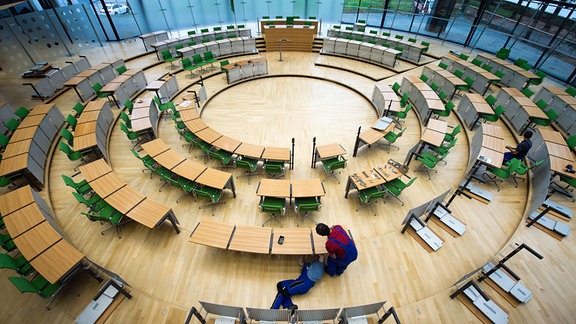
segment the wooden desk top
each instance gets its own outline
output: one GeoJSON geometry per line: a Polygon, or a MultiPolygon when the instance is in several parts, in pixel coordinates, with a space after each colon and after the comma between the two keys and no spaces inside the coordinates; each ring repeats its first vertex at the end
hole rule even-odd
{"type": "Polygon", "coordinates": [[[79,169],[82,174],[87,181],[90,182],[112,171],[110,167],[104,159],[100,159],[93,162],[80,166],[79,169]]]}
{"type": "Polygon", "coordinates": [[[256,192],[257,196],[262,196],[284,198],[289,198],[291,195],[291,187],[290,180],[276,179],[262,179],[258,187],[256,192]]]}
{"type": "Polygon", "coordinates": [[[491,106],[486,102],[474,102],[473,105],[477,113],[492,114],[494,114],[494,112],[491,106]]]}
{"type": "Polygon", "coordinates": [[[177,151],[172,149],[168,150],[163,152],[164,153],[159,154],[154,157],[154,160],[164,167],[169,170],[171,170],[175,167],[187,159],[177,151]]]}
{"type": "Polygon", "coordinates": [[[109,82],[112,83],[123,83],[131,79],[132,76],[130,75],[122,74],[117,76],[109,82]]]}
{"type": "Polygon", "coordinates": [[[76,249],[65,240],[61,240],[58,242],[31,261],[31,265],[45,278],[52,284],[56,283],[61,278],[85,257],[85,255],[76,249]]]}
{"type": "Polygon", "coordinates": [[[294,255],[308,255],[312,254],[312,247],[311,228],[275,228],[273,232],[274,236],[273,235],[271,254],[294,255]],[[278,238],[281,236],[285,237],[282,245],[278,244],[278,238]]]}
{"type": "Polygon", "coordinates": [[[89,111],[84,111],[78,119],[78,122],[76,123],[80,124],[90,122],[97,121],[100,111],[96,110],[93,110],[89,111]]]}
{"type": "Polygon", "coordinates": [[[231,174],[226,172],[210,168],[208,168],[195,180],[197,183],[221,190],[222,190],[226,187],[227,183],[231,180],[232,176],[231,174]]]}
{"type": "Polygon", "coordinates": [[[123,214],[126,215],[129,211],[135,207],[147,197],[137,191],[130,186],[125,186],[110,195],[104,200],[108,203],[118,211],[123,214]]]}
{"type": "Polygon", "coordinates": [[[90,67],[89,70],[101,70],[106,68],[110,66],[112,64],[108,63],[100,63],[96,65],[90,67]]]}
{"type": "Polygon", "coordinates": [[[196,119],[200,118],[198,114],[196,113],[195,109],[188,109],[184,110],[180,110],[180,116],[182,121],[185,122],[196,119]]]}
{"type": "Polygon", "coordinates": [[[16,172],[19,172],[27,168],[28,156],[27,154],[22,154],[9,158],[4,158],[0,164],[0,176],[7,176],[16,172]]]}
{"type": "Polygon", "coordinates": [[[83,113],[84,113],[92,111],[100,111],[108,102],[106,98],[100,98],[96,99],[87,103],[84,108],[83,113]]]}
{"type": "Polygon", "coordinates": [[[143,225],[151,229],[160,224],[164,217],[170,212],[171,208],[152,199],[146,198],[137,205],[125,215],[143,225]]]}
{"type": "Polygon", "coordinates": [[[18,129],[29,127],[32,127],[40,125],[40,124],[45,117],[47,115],[43,114],[39,114],[41,115],[36,115],[30,116],[30,115],[23,119],[18,127],[18,129]]]}
{"type": "Polygon", "coordinates": [[[14,242],[22,254],[27,260],[31,260],[55,243],[63,239],[48,222],[41,222],[38,226],[34,227],[17,237],[13,239],[14,242]]]}
{"type": "Polygon", "coordinates": [[[132,131],[135,132],[142,132],[146,130],[152,129],[152,123],[151,123],[149,118],[142,118],[134,120],[131,121],[132,125],[132,131]]]}
{"type": "Polygon", "coordinates": [[[255,253],[268,254],[270,251],[272,232],[272,228],[262,227],[253,227],[237,225],[233,236],[229,246],[229,250],[255,253]]]}
{"type": "Polygon", "coordinates": [[[494,167],[498,168],[502,167],[502,163],[504,156],[503,152],[498,152],[487,148],[483,146],[480,150],[478,157],[478,160],[480,160],[484,163],[494,167]],[[485,157],[482,160],[481,157],[485,157]]]}
{"type": "MultiPolygon", "coordinates": [[[[138,98],[133,101],[133,103],[134,109],[141,108],[145,108],[149,109],[152,104],[152,102],[153,98],[149,98],[138,98]]],[[[105,100],[104,98],[103,100],[105,100]]]]}
{"type": "Polygon", "coordinates": [[[558,132],[548,128],[539,128],[539,130],[541,134],[544,141],[564,145],[566,145],[566,141],[560,132],[558,132]]]}
{"type": "Polygon", "coordinates": [[[11,213],[27,205],[34,203],[35,201],[30,184],[22,187],[8,192],[0,196],[0,213],[2,217],[6,217],[11,213]]]}
{"type": "Polygon", "coordinates": [[[184,121],[184,122],[186,126],[191,132],[196,133],[204,129],[208,128],[208,125],[200,118],[196,118],[198,119],[187,120],[189,121],[184,121]]]}
{"type": "Polygon", "coordinates": [[[369,169],[371,170],[366,170],[349,175],[349,179],[352,180],[357,189],[361,190],[374,187],[381,184],[385,183],[386,181],[375,169],[369,169]]]}
{"type": "Polygon", "coordinates": [[[13,143],[9,143],[3,153],[3,158],[9,158],[18,155],[23,154],[27,154],[33,141],[33,139],[28,139],[20,141],[13,143]]]}
{"type": "Polygon", "coordinates": [[[390,123],[390,125],[386,130],[382,131],[377,130],[372,128],[369,128],[362,132],[359,136],[360,139],[364,142],[369,145],[371,145],[375,143],[379,140],[392,129],[395,128],[394,123],[390,123]]]}
{"type": "Polygon", "coordinates": [[[482,124],[482,127],[483,135],[486,135],[502,139],[504,139],[503,133],[501,127],[499,126],[487,124],[482,124]]]}
{"type": "Polygon", "coordinates": [[[150,113],[150,107],[139,107],[137,108],[135,107],[132,112],[130,116],[131,121],[132,121],[145,118],[148,119],[149,119],[150,113]]]}
{"type": "Polygon", "coordinates": [[[10,138],[9,143],[16,143],[16,142],[33,138],[37,129],[38,128],[31,127],[27,127],[29,128],[18,129],[14,132],[10,138]]]}
{"type": "Polygon", "coordinates": [[[119,190],[127,185],[125,181],[120,178],[115,172],[110,172],[90,182],[90,186],[102,199],[106,199],[109,195],[119,190]]]}
{"type": "Polygon", "coordinates": [[[195,135],[199,137],[200,139],[209,144],[211,144],[223,136],[221,133],[212,128],[208,127],[197,132],[195,132],[195,135]]]}
{"type": "Polygon", "coordinates": [[[77,74],[76,76],[79,77],[83,77],[88,78],[95,74],[98,74],[99,72],[99,70],[97,69],[90,69],[92,68],[85,70],[84,71],[77,74]]]}
{"type": "Polygon", "coordinates": [[[322,183],[320,179],[314,178],[316,179],[304,179],[292,180],[292,197],[296,198],[309,197],[316,197],[325,196],[325,190],[322,183]]]}
{"type": "Polygon", "coordinates": [[[549,119],[545,112],[536,106],[524,106],[523,109],[525,110],[529,117],[537,118],[547,120],[549,119]]]}
{"type": "Polygon", "coordinates": [[[147,90],[155,91],[160,89],[166,82],[167,81],[157,80],[152,80],[154,81],[150,81],[146,87],[146,91],[147,90]]]}
{"type": "Polygon", "coordinates": [[[433,130],[445,134],[447,131],[448,124],[446,121],[437,119],[431,119],[428,121],[427,128],[428,129],[433,130]]]}
{"type": "Polygon", "coordinates": [[[445,110],[445,104],[439,99],[427,99],[426,101],[430,110],[438,111],[442,111],[445,110]]]}
{"type": "Polygon", "coordinates": [[[12,238],[16,238],[17,237],[31,228],[37,225],[46,220],[36,203],[31,203],[20,209],[3,218],[7,230],[12,238]]]}
{"type": "Polygon", "coordinates": [[[316,151],[320,159],[325,159],[329,158],[336,157],[346,154],[346,150],[339,144],[335,143],[331,144],[323,145],[316,147],[316,151]]]}
{"type": "Polygon", "coordinates": [[[97,140],[95,132],[94,133],[88,134],[74,137],[74,144],[73,149],[76,151],[81,151],[96,147],[97,145],[97,140]]]}
{"type": "Polygon", "coordinates": [[[262,158],[266,160],[277,161],[283,161],[285,162],[290,161],[290,149],[288,148],[266,147],[263,153],[262,158]]]}
{"type": "Polygon", "coordinates": [[[133,76],[139,73],[143,73],[143,70],[139,68],[134,69],[133,67],[133,69],[129,69],[122,74],[122,75],[133,76]]]}
{"type": "Polygon", "coordinates": [[[92,122],[87,122],[79,124],[78,123],[74,132],[74,137],[79,136],[91,134],[94,134],[96,130],[97,125],[97,121],[90,121],[92,122]]]}
{"type": "Polygon", "coordinates": [[[29,112],[28,116],[43,115],[47,114],[48,112],[54,108],[55,104],[38,104],[29,112]]]}
{"type": "Polygon", "coordinates": [[[473,103],[486,103],[486,101],[482,95],[477,93],[464,93],[464,96],[467,97],[468,100],[473,103]]]}
{"type": "Polygon", "coordinates": [[[200,163],[196,162],[186,159],[181,163],[176,166],[172,171],[178,175],[194,182],[207,168],[207,167],[200,163]]]}
{"type": "Polygon", "coordinates": [[[256,145],[247,143],[241,143],[239,147],[236,149],[235,153],[241,156],[244,156],[250,158],[256,159],[260,159],[265,149],[263,146],[256,145]]]}
{"type": "Polygon", "coordinates": [[[405,174],[389,163],[386,163],[386,164],[375,167],[374,170],[387,182],[398,178],[405,174]]]}
{"type": "Polygon", "coordinates": [[[100,91],[100,92],[105,93],[113,94],[118,88],[122,87],[123,84],[122,83],[112,82],[108,82],[100,91]]]}
{"type": "Polygon", "coordinates": [[[576,174],[570,173],[569,173],[565,171],[566,165],[570,164],[574,165],[574,161],[570,161],[554,156],[550,155],[549,157],[550,161],[550,166],[551,170],[564,176],[572,178],[576,178],[576,174]]]}
{"type": "Polygon", "coordinates": [[[423,82],[419,77],[418,75],[406,75],[408,76],[404,76],[404,80],[405,79],[410,82],[414,84],[419,83],[423,83],[423,82]]]}
{"type": "Polygon", "coordinates": [[[87,78],[86,76],[79,76],[77,75],[64,82],[63,85],[69,87],[75,87],[77,86],[84,81],[88,79],[87,78]]]}
{"type": "Polygon", "coordinates": [[[200,221],[196,226],[191,235],[189,240],[190,242],[212,247],[226,249],[231,238],[233,232],[235,228],[235,225],[221,222],[209,221],[200,221]]]}
{"type": "Polygon", "coordinates": [[[492,150],[503,153],[506,151],[504,140],[494,137],[486,135],[484,135],[482,141],[482,147],[485,147],[492,150]]]}
{"type": "Polygon", "coordinates": [[[441,146],[444,140],[445,134],[445,133],[438,132],[431,129],[425,129],[421,137],[421,141],[436,146],[441,146]]]}
{"type": "Polygon", "coordinates": [[[150,141],[141,145],[142,149],[146,152],[146,154],[153,158],[160,154],[169,150],[171,150],[170,146],[169,146],[161,139],[156,139],[151,141],[150,141]]]}
{"type": "Polygon", "coordinates": [[[565,144],[559,144],[551,142],[545,142],[549,155],[551,155],[556,156],[569,161],[574,161],[574,158],[571,151],[567,145],[565,144]]]}
{"type": "Polygon", "coordinates": [[[223,135],[212,143],[212,145],[218,148],[231,153],[235,153],[236,149],[240,146],[241,142],[240,141],[230,137],[223,135]]]}
{"type": "Polygon", "coordinates": [[[315,231],[316,230],[312,230],[312,238],[314,246],[314,254],[318,255],[321,254],[326,254],[328,253],[326,249],[325,245],[327,238],[328,237],[318,235],[315,231]]]}

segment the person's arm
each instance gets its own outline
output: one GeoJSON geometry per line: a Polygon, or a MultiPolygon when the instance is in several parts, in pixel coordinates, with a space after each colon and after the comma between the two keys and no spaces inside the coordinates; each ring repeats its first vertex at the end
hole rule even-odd
{"type": "Polygon", "coordinates": [[[513,153],[513,154],[517,154],[518,152],[519,151],[515,148],[511,146],[507,146],[505,147],[513,153]]]}

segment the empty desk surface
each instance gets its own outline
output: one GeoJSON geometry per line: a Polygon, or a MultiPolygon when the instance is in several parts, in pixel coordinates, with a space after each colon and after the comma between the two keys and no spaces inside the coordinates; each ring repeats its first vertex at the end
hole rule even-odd
{"type": "Polygon", "coordinates": [[[340,156],[346,154],[346,150],[339,144],[335,143],[332,144],[322,145],[316,147],[316,151],[318,158],[322,159],[326,159],[335,157],[340,156]]]}
{"type": "Polygon", "coordinates": [[[235,153],[238,155],[248,157],[248,158],[259,159],[261,158],[265,148],[262,146],[246,143],[241,143],[239,147],[236,149],[235,153]]]}
{"type": "Polygon", "coordinates": [[[237,225],[228,249],[237,251],[246,252],[266,254],[270,253],[270,249],[272,234],[272,228],[260,227],[253,227],[237,225]]]}
{"type": "Polygon", "coordinates": [[[282,198],[289,198],[291,195],[291,187],[290,180],[270,179],[262,179],[259,184],[257,190],[256,194],[259,196],[275,197],[282,198]]]}
{"type": "Polygon", "coordinates": [[[204,245],[223,249],[227,248],[233,233],[235,229],[235,225],[220,222],[208,221],[203,221],[198,223],[192,232],[189,240],[190,242],[204,245]]]}
{"type": "Polygon", "coordinates": [[[323,185],[320,179],[300,179],[296,180],[292,180],[292,197],[296,198],[309,197],[316,197],[325,196],[325,190],[323,185]]]}
{"type": "Polygon", "coordinates": [[[262,158],[266,160],[277,161],[290,161],[291,157],[290,156],[290,149],[288,148],[284,148],[266,147],[262,156],[262,158]]]}

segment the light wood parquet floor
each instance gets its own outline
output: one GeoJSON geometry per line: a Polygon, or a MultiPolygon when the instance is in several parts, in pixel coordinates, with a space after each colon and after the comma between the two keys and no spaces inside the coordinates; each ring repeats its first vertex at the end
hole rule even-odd
{"type": "MultiPolygon", "coordinates": [[[[369,101],[375,81],[360,74],[380,76],[391,84],[409,74],[420,74],[423,68],[414,66],[400,75],[368,64],[307,53],[284,52],[284,62],[278,62],[278,53],[260,53],[268,59],[270,75],[290,74],[285,77],[259,79],[228,87],[221,74],[208,77],[204,82],[210,101],[202,110],[202,118],[212,127],[229,136],[250,143],[272,146],[290,146],[291,138],[295,138],[295,168],[285,176],[294,179],[325,177],[321,168],[310,169],[312,138],[316,137],[318,144],[341,143],[348,152],[349,164],[340,176],[340,184],[330,178],[324,183],[327,192],[321,211],[313,216],[316,221],[347,226],[352,232],[359,250],[359,259],[339,278],[324,277],[308,294],[293,299],[303,309],[349,306],[385,300],[395,307],[403,323],[475,323],[479,320],[458,301],[449,298],[458,279],[489,261],[511,252],[515,243],[526,243],[545,257],[542,262],[528,253],[520,253],[508,263],[535,295],[530,302],[515,309],[484,283],[482,288],[509,310],[511,323],[576,322],[576,267],[573,234],[560,242],[536,228],[526,229],[523,216],[530,197],[528,181],[516,188],[510,183],[503,183],[501,192],[486,184],[477,184],[494,193],[495,200],[487,205],[459,196],[451,206],[454,214],[468,225],[464,236],[454,238],[431,222],[429,226],[444,238],[444,246],[436,252],[428,253],[410,236],[401,234],[401,222],[409,210],[456,186],[463,177],[468,163],[468,140],[473,134],[463,131],[445,166],[440,164],[429,181],[425,173],[417,171],[418,163],[412,162],[409,174],[418,178],[414,185],[401,194],[405,206],[391,198],[375,205],[377,217],[367,208],[356,210],[359,204],[356,192],[344,199],[345,180],[348,174],[370,168],[392,159],[403,161],[407,151],[418,142],[422,131],[416,116],[411,112],[404,125],[408,129],[397,143],[400,149],[362,148],[356,158],[351,158],[357,127],[367,128],[378,118],[369,101]],[[345,63],[358,74],[337,69],[345,63]],[[315,62],[331,65],[336,68],[315,66],[315,62]]],[[[191,306],[198,306],[198,300],[251,307],[269,307],[275,295],[276,281],[297,277],[300,271],[297,257],[265,256],[224,251],[188,243],[188,237],[199,220],[215,220],[258,227],[268,216],[258,212],[255,192],[260,176],[236,178],[237,198],[225,192],[225,204],[217,206],[213,217],[210,209],[198,209],[200,203],[187,198],[175,204],[182,191],[176,188],[166,188],[159,192],[160,180],[140,171],[143,165],[130,154],[130,143],[116,124],[110,136],[111,166],[122,178],[143,193],[172,207],[181,224],[179,236],[167,223],[153,231],[132,222],[122,227],[120,240],[112,231],[100,236],[100,225],[89,221],[79,213],[87,209],[77,204],[61,180],[60,174],[72,175],[74,164],[56,149],[51,160],[47,189],[41,193],[51,204],[55,215],[69,241],[93,261],[118,274],[130,284],[133,299],[123,301],[107,323],[182,323],[191,306]]],[[[1,269],[0,315],[5,323],[71,323],[97,290],[97,282],[85,274],[80,274],[53,303],[52,310],[46,312],[44,301],[37,296],[19,293],[7,280],[13,271],[1,269]]],[[[32,107],[40,102],[31,101],[19,78],[1,75],[0,97],[14,106],[32,107]]],[[[117,56],[129,57],[144,50],[140,43],[121,43],[85,52],[93,64],[117,56]]],[[[201,152],[183,147],[170,119],[160,121],[160,137],[173,148],[202,163],[201,152]]],[[[54,101],[65,115],[77,100],[73,91],[67,91],[54,101]]],[[[126,63],[129,68],[147,66],[157,61],[153,54],[126,63]]],[[[167,73],[166,63],[146,70],[148,81],[167,73]]],[[[297,226],[296,215],[291,209],[281,220],[284,227],[297,226]]],[[[181,88],[198,89],[184,73],[176,73],[181,88]]],[[[440,56],[452,49],[433,43],[433,54],[440,56]]],[[[506,130],[506,144],[515,144],[515,136],[506,130]]],[[[575,204],[559,195],[556,200],[574,208],[575,204]]],[[[454,114],[446,120],[452,125],[460,123],[454,114]]],[[[217,167],[217,162],[207,160],[206,165],[217,167]]],[[[301,226],[315,226],[307,219],[301,226]]],[[[240,176],[241,170],[225,170],[240,176]]]]}

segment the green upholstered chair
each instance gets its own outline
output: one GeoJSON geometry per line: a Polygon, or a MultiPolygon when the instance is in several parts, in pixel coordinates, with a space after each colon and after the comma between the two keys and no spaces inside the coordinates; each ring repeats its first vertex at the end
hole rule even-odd
{"type": "Polygon", "coordinates": [[[541,110],[545,111],[545,109],[548,105],[548,103],[543,99],[539,99],[536,103],[536,104],[541,110]]]}
{"type": "MultiPolygon", "coordinates": [[[[65,143],[61,141],[59,143],[59,150],[65,153],[70,161],[76,161],[81,160],[83,164],[84,163],[86,162],[82,153],[74,151],[65,143]]],[[[77,168],[78,167],[74,168],[76,170],[77,168]]]]}
{"type": "Polygon", "coordinates": [[[464,74],[464,72],[462,70],[456,69],[453,73],[455,76],[461,79],[463,78],[464,74]]]}
{"type": "Polygon", "coordinates": [[[229,152],[224,150],[209,150],[208,153],[208,157],[211,159],[219,161],[222,165],[223,166],[230,166],[231,168],[232,158],[232,153],[229,152]]]}
{"type": "Polygon", "coordinates": [[[550,125],[555,119],[559,117],[559,115],[554,109],[550,109],[544,112],[546,114],[548,118],[546,119],[535,117],[529,117],[529,122],[531,124],[527,127],[530,127],[530,125],[535,125],[546,127],[550,125]]]}
{"type": "MultiPolygon", "coordinates": [[[[501,189],[496,180],[497,179],[504,180],[512,177],[512,174],[521,167],[521,160],[514,158],[508,162],[508,165],[505,165],[500,168],[489,166],[486,167],[486,172],[484,172],[482,176],[486,182],[493,182],[497,186],[498,192],[501,189]],[[489,175],[488,172],[494,175],[492,176],[489,175]]],[[[515,183],[515,187],[517,187],[517,183],[515,183]]]]}
{"type": "Polygon", "coordinates": [[[168,49],[161,51],[161,55],[162,59],[165,63],[171,63],[166,67],[172,69],[176,67],[173,62],[176,60],[177,60],[177,58],[173,56],[169,49],[168,49]]]}
{"type": "Polygon", "coordinates": [[[181,63],[183,70],[190,71],[190,78],[194,77],[193,76],[193,72],[196,68],[196,67],[189,58],[185,58],[181,60],[181,63]]]}
{"type": "Polygon", "coordinates": [[[196,67],[200,68],[200,72],[204,71],[203,70],[202,66],[206,65],[206,61],[205,63],[200,54],[194,54],[192,57],[193,63],[196,67]]]}
{"type": "Polygon", "coordinates": [[[83,196],[76,192],[72,192],[72,193],[75,198],[79,203],[83,204],[89,208],[89,213],[95,212],[99,212],[105,208],[109,206],[101,197],[96,194],[87,199],[83,196]]]}
{"type": "Polygon", "coordinates": [[[525,96],[529,98],[533,95],[534,95],[534,91],[528,88],[526,88],[522,90],[522,92],[525,96]]]}
{"type": "Polygon", "coordinates": [[[430,84],[430,88],[435,92],[438,93],[439,87],[439,85],[433,82],[430,84]]]}
{"type": "Polygon", "coordinates": [[[400,179],[398,178],[385,183],[383,185],[393,196],[396,199],[402,203],[402,207],[405,203],[398,197],[402,192],[403,191],[410,186],[416,181],[417,177],[414,177],[409,180],[409,182],[405,183],[400,179]]]}
{"type": "Polygon", "coordinates": [[[218,62],[217,61],[214,57],[212,52],[211,51],[207,51],[203,53],[204,61],[207,64],[205,65],[209,64],[211,65],[211,69],[214,69],[214,63],[218,62]]]}
{"type": "Polygon", "coordinates": [[[475,58],[470,62],[473,64],[479,67],[481,67],[482,63],[482,61],[481,61],[476,58],[475,58]]]}
{"type": "Polygon", "coordinates": [[[424,82],[427,82],[429,79],[429,77],[424,74],[421,74],[419,78],[424,82]]]}
{"type": "Polygon", "coordinates": [[[382,137],[387,141],[387,143],[383,145],[387,145],[389,150],[391,146],[398,147],[396,148],[401,149],[397,146],[391,144],[395,143],[397,140],[397,139],[401,137],[407,128],[408,127],[404,127],[399,133],[395,133],[392,131],[389,132],[382,137]]]}
{"type": "Polygon", "coordinates": [[[576,135],[574,135],[566,139],[566,143],[568,147],[573,151],[576,146],[576,135]]]}
{"type": "Polygon", "coordinates": [[[369,207],[376,217],[376,212],[372,205],[376,202],[387,197],[388,190],[381,190],[377,187],[366,188],[368,189],[358,190],[358,194],[360,202],[360,206],[356,210],[358,212],[360,208],[369,207]]]}
{"type": "Polygon", "coordinates": [[[441,90],[438,94],[439,99],[443,102],[447,102],[448,98],[448,94],[445,92],[441,90]]]}
{"type": "Polygon", "coordinates": [[[256,170],[258,165],[258,160],[252,158],[244,157],[235,157],[233,158],[234,168],[239,169],[245,170],[246,171],[243,175],[238,175],[237,178],[241,176],[245,176],[249,177],[257,174],[256,170]]]}
{"type": "Polygon", "coordinates": [[[492,72],[490,71],[494,68],[491,65],[487,64],[482,64],[481,68],[489,72],[492,72]]]}
{"type": "Polygon", "coordinates": [[[446,63],[440,62],[438,65],[439,67],[445,70],[447,70],[448,66],[446,63]]]}
{"type": "Polygon", "coordinates": [[[431,179],[430,171],[435,171],[433,172],[437,173],[437,170],[434,169],[438,163],[444,159],[448,153],[450,151],[448,151],[444,154],[439,157],[427,151],[426,151],[419,154],[418,153],[414,153],[415,156],[416,154],[416,160],[422,163],[421,164],[422,169],[426,172],[428,176],[428,180],[432,180],[431,179]]]}
{"type": "Polygon", "coordinates": [[[335,172],[340,169],[344,169],[345,168],[347,164],[347,160],[340,156],[341,157],[336,157],[324,160],[321,161],[323,166],[324,171],[327,173],[327,176],[322,180],[323,182],[329,178],[334,178],[339,183],[340,183],[339,179],[336,176],[335,172]]]}
{"type": "Polygon", "coordinates": [[[448,141],[449,142],[456,138],[456,135],[460,133],[461,131],[461,126],[459,123],[458,125],[454,127],[451,133],[446,133],[444,137],[444,141],[448,141]]]}
{"type": "Polygon", "coordinates": [[[36,293],[44,298],[49,298],[55,295],[59,291],[63,284],[59,283],[52,284],[41,275],[38,275],[29,281],[29,280],[23,277],[9,277],[10,282],[22,293],[30,292],[32,293],[36,293]]]}
{"type": "Polygon", "coordinates": [[[505,110],[503,106],[500,105],[494,109],[494,113],[492,114],[481,113],[479,114],[479,118],[484,120],[484,122],[487,121],[494,122],[498,121],[499,117],[505,112],[505,110]]]}
{"type": "Polygon", "coordinates": [[[17,129],[21,122],[20,120],[15,118],[12,118],[5,123],[6,128],[12,133],[17,129]]]}
{"type": "Polygon", "coordinates": [[[467,55],[463,53],[461,53],[458,57],[463,60],[467,60],[466,61],[469,59],[469,55],[467,55]]]}
{"type": "Polygon", "coordinates": [[[397,82],[395,82],[392,87],[392,90],[398,95],[400,95],[399,91],[401,87],[401,85],[397,82]]]}
{"type": "Polygon", "coordinates": [[[576,88],[572,87],[569,87],[565,89],[565,92],[574,97],[576,97],[576,88]]]}
{"type": "Polygon", "coordinates": [[[437,154],[439,156],[446,156],[447,152],[453,147],[454,147],[458,139],[459,138],[453,138],[452,140],[447,142],[443,142],[440,146],[430,146],[429,149],[433,152],[437,154]]]}
{"type": "Polygon", "coordinates": [[[399,122],[400,122],[407,117],[408,112],[412,109],[412,104],[410,103],[408,103],[404,109],[403,111],[395,112],[389,112],[389,115],[399,122]]]}
{"type": "Polygon", "coordinates": [[[30,112],[28,109],[22,106],[16,110],[14,114],[21,120],[25,118],[30,112]]]}
{"type": "Polygon", "coordinates": [[[117,68],[116,67],[116,72],[120,75],[127,71],[127,70],[126,66],[123,65],[121,66],[117,68]]]}
{"type": "Polygon", "coordinates": [[[0,268],[10,269],[15,270],[19,274],[25,276],[30,274],[35,270],[26,259],[21,255],[14,258],[9,255],[4,253],[0,253],[0,268]]]}
{"type": "Polygon", "coordinates": [[[187,33],[189,36],[197,34],[196,33],[196,31],[194,30],[190,30],[192,31],[187,31],[187,33]]]}
{"type": "Polygon", "coordinates": [[[0,232],[0,246],[7,252],[11,252],[15,250],[16,250],[16,246],[9,234],[1,234],[0,232]]]}
{"type": "Polygon", "coordinates": [[[81,214],[87,217],[90,221],[104,223],[108,223],[109,225],[101,231],[101,235],[105,235],[103,234],[110,229],[115,228],[117,234],[119,238],[121,238],[119,228],[120,224],[121,226],[121,221],[124,215],[118,211],[111,206],[107,205],[96,214],[92,213],[86,213],[82,212],[81,214]]]}
{"type": "Polygon", "coordinates": [[[519,177],[525,175],[529,171],[537,167],[542,164],[545,160],[540,160],[528,166],[522,161],[520,167],[515,170],[512,175],[512,179],[515,183],[517,187],[517,179],[522,179],[520,180],[525,181],[525,178],[521,177],[519,177]]]}
{"type": "Polygon", "coordinates": [[[92,84],[92,89],[93,89],[95,93],[97,98],[107,98],[109,94],[105,93],[99,91],[104,87],[98,82],[96,82],[93,86],[92,84]]]}
{"type": "Polygon", "coordinates": [[[93,191],[91,187],[87,181],[83,180],[79,182],[75,182],[72,178],[65,175],[61,175],[62,178],[66,186],[73,188],[77,193],[83,196],[89,194],[91,194],[93,191]]]}
{"type": "Polygon", "coordinates": [[[489,105],[493,107],[497,100],[498,99],[491,94],[489,94],[485,99],[485,100],[489,105]]]}
{"type": "Polygon", "coordinates": [[[286,198],[268,197],[261,196],[259,204],[259,211],[265,213],[270,213],[270,218],[265,221],[262,225],[263,227],[267,223],[273,220],[277,222],[281,225],[276,216],[285,214],[286,208],[286,198]]]}
{"type": "Polygon", "coordinates": [[[77,124],[77,120],[76,117],[70,114],[68,114],[65,120],[65,121],[70,127],[73,131],[74,131],[77,124]]]}
{"type": "Polygon", "coordinates": [[[157,162],[151,157],[148,155],[142,156],[133,148],[132,147],[131,151],[135,157],[141,161],[144,165],[146,167],[141,171],[143,172],[147,170],[151,171],[151,179],[155,172],[155,171],[158,166],[157,162]]]}
{"type": "Polygon", "coordinates": [[[321,201],[320,197],[298,197],[300,198],[295,198],[294,207],[296,214],[301,215],[303,219],[307,217],[316,223],[310,216],[310,212],[318,212],[321,208],[321,201]]]}
{"type": "Polygon", "coordinates": [[[399,40],[403,40],[404,36],[402,35],[397,35],[399,34],[395,35],[395,38],[399,40]]]}
{"type": "Polygon", "coordinates": [[[66,128],[62,128],[61,132],[60,134],[62,138],[64,138],[69,146],[73,146],[73,141],[74,137],[72,133],[66,128]]]}
{"type": "Polygon", "coordinates": [[[264,170],[266,174],[270,175],[273,177],[280,177],[284,176],[285,172],[285,169],[284,162],[270,161],[265,161],[263,165],[264,170]]]}
{"type": "Polygon", "coordinates": [[[223,201],[221,201],[222,191],[216,188],[215,188],[198,184],[193,190],[194,196],[203,199],[210,201],[206,204],[199,206],[199,210],[206,206],[210,206],[212,211],[212,216],[214,216],[214,209],[215,205],[221,203],[226,203],[223,201]]]}
{"type": "Polygon", "coordinates": [[[454,101],[448,101],[445,105],[445,109],[441,111],[432,110],[432,113],[437,117],[448,117],[453,109],[454,109],[455,105],[453,102],[454,101]]]}
{"type": "Polygon", "coordinates": [[[427,53],[429,49],[430,45],[430,43],[425,41],[423,41],[422,40],[421,45],[425,47],[422,49],[422,53],[427,53]]]}

